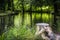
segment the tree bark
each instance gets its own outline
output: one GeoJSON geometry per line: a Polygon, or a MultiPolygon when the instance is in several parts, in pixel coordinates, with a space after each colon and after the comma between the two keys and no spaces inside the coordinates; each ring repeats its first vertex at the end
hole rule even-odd
{"type": "Polygon", "coordinates": [[[22,26],[24,23],[24,0],[20,1],[22,2],[22,26]]]}
{"type": "Polygon", "coordinates": [[[8,4],[8,10],[11,10],[11,0],[7,0],[8,4]]]}
{"type": "Polygon", "coordinates": [[[53,3],[54,1],[54,26],[56,29],[57,32],[57,18],[56,17],[58,12],[57,5],[55,2],[58,0],[54,0],[53,3]]]}
{"type": "Polygon", "coordinates": [[[5,24],[5,17],[0,17],[1,22],[0,25],[0,35],[4,32],[5,24]]]}
{"type": "Polygon", "coordinates": [[[30,16],[31,28],[32,26],[32,4],[30,2],[30,13],[29,11],[30,16]]]}

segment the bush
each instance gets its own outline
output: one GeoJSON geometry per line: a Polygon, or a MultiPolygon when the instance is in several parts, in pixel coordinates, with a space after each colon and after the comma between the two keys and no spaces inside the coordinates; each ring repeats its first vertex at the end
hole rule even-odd
{"type": "Polygon", "coordinates": [[[5,39],[2,37],[2,40],[31,40],[33,39],[34,40],[34,32],[35,32],[34,28],[30,29],[29,27],[27,28],[24,24],[23,26],[15,27],[12,28],[12,26],[8,31],[7,30],[4,34],[5,39]]]}
{"type": "Polygon", "coordinates": [[[11,27],[9,30],[2,34],[2,36],[0,38],[2,40],[41,40],[40,37],[35,37],[35,31],[34,27],[32,28],[26,27],[28,26],[22,25],[24,26],[15,27],[11,27]]]}

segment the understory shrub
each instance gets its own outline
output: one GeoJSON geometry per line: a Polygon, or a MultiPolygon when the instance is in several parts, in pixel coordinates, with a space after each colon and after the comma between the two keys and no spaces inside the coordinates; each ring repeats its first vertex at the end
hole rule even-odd
{"type": "Polygon", "coordinates": [[[35,28],[34,27],[30,28],[24,25],[23,26],[15,27],[17,26],[12,27],[4,33],[3,33],[1,37],[0,35],[0,39],[3,40],[40,40],[40,38],[36,37],[35,36],[35,28]]]}

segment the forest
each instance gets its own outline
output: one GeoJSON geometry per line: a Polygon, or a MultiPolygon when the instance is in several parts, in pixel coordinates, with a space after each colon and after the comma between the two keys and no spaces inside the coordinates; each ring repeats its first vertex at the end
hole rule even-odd
{"type": "Polygon", "coordinates": [[[36,23],[46,23],[50,24],[50,25],[55,33],[59,33],[60,31],[60,0],[0,0],[0,40],[44,40],[40,37],[35,37],[36,27],[36,23]]]}

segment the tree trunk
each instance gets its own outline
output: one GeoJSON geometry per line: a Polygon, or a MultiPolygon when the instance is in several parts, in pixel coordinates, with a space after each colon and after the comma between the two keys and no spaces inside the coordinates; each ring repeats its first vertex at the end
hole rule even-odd
{"type": "Polygon", "coordinates": [[[22,2],[22,26],[24,23],[24,0],[20,1],[22,2]]]}
{"type": "Polygon", "coordinates": [[[14,5],[13,0],[11,0],[12,10],[13,12],[14,10],[14,5]]]}
{"type": "Polygon", "coordinates": [[[57,19],[56,17],[58,12],[57,5],[55,2],[56,2],[56,0],[52,1],[54,2],[54,26],[56,29],[57,32],[57,21],[56,23],[57,19]]]}
{"type": "Polygon", "coordinates": [[[1,22],[0,25],[0,35],[4,32],[5,24],[5,17],[0,17],[1,22]]]}
{"type": "Polygon", "coordinates": [[[11,10],[11,0],[7,0],[8,4],[8,10],[11,10]]]}
{"type": "Polygon", "coordinates": [[[32,28],[32,4],[30,2],[30,11],[29,15],[30,13],[30,18],[31,26],[32,28]]]}

